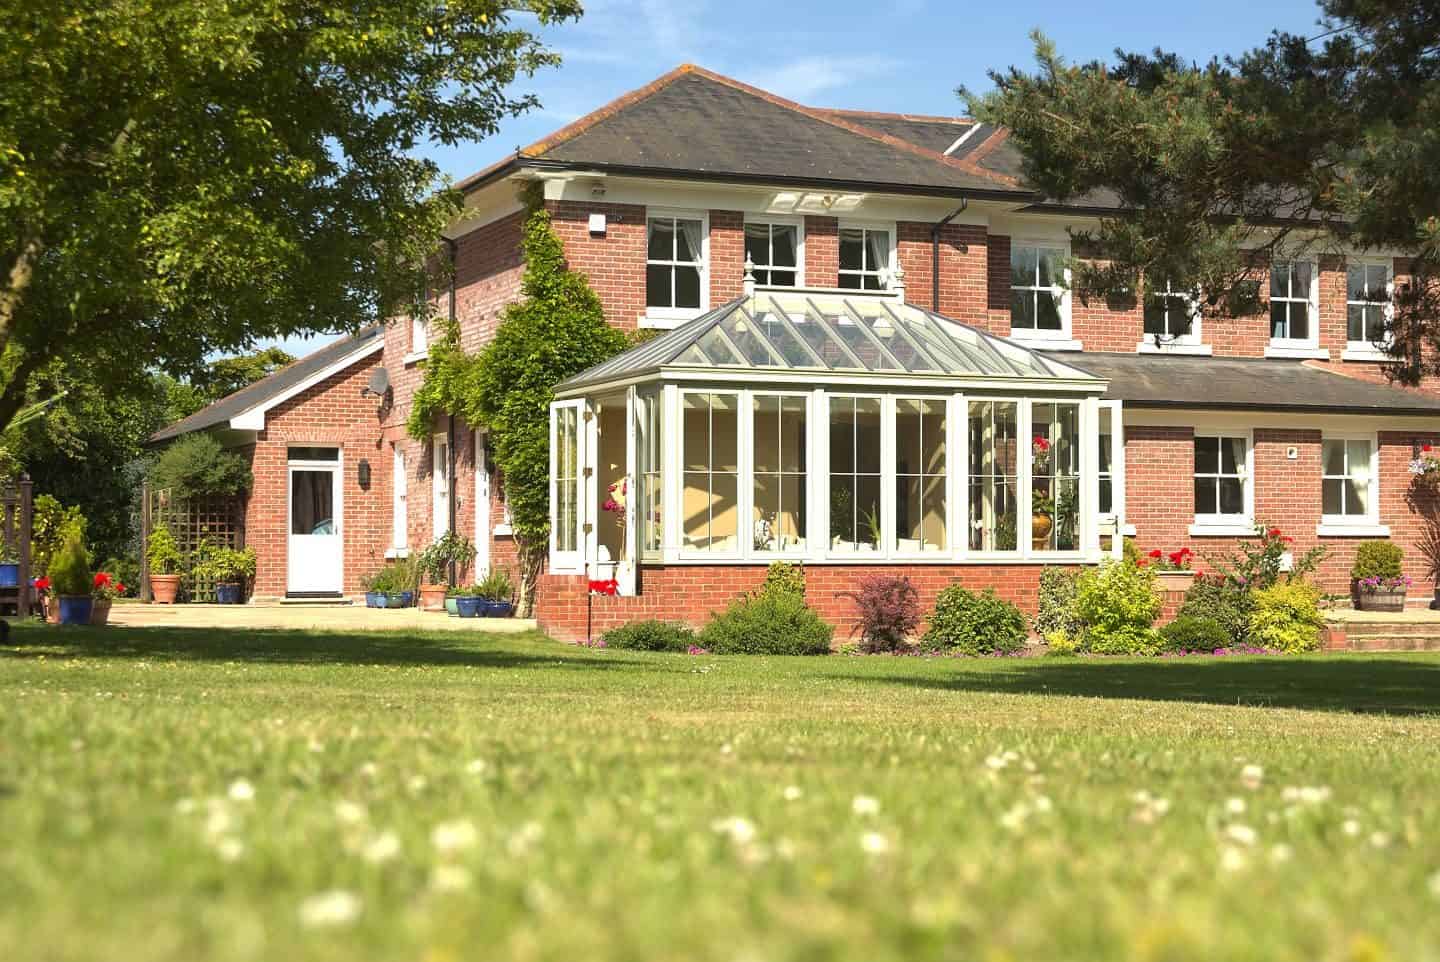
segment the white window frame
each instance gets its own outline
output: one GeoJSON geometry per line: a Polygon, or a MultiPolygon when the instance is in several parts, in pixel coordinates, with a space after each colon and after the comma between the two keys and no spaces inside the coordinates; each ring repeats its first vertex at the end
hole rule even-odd
{"type": "MultiPolygon", "coordinates": [[[[890,464],[882,464],[882,485],[884,472],[888,468],[890,476],[887,488],[882,488],[882,498],[888,499],[888,509],[892,519],[885,547],[891,558],[897,560],[929,559],[953,555],[956,551],[955,506],[953,496],[953,477],[962,473],[954,470],[955,451],[953,445],[955,433],[953,421],[954,406],[949,395],[895,394],[888,397],[890,464]],[[945,429],[943,439],[945,447],[945,471],[943,483],[945,502],[946,548],[901,553],[898,544],[898,526],[899,482],[901,475],[897,469],[899,401],[937,402],[944,407],[945,429]]],[[[904,477],[929,477],[923,474],[907,473],[904,477]]],[[[922,433],[922,455],[924,438],[922,433]]]]}
{"type": "MultiPolygon", "coordinates": [[[[890,291],[898,259],[898,235],[897,223],[893,221],[872,221],[848,219],[837,221],[836,246],[836,283],[838,289],[840,274],[858,276],[862,278],[862,285],[864,276],[876,276],[880,282],[880,291],[890,291]],[[877,270],[863,269],[859,271],[841,269],[839,262],[840,232],[845,230],[886,231],[889,239],[888,252],[888,264],[877,270]]],[[[868,246],[862,234],[862,251],[868,252],[868,246]]],[[[869,289],[862,288],[842,288],[848,290],[864,291],[869,289]]]]}
{"type": "Polygon", "coordinates": [[[1133,525],[1126,524],[1125,472],[1125,435],[1123,415],[1123,402],[1116,400],[1101,400],[1097,402],[1096,445],[1096,516],[1100,533],[1114,535],[1118,529],[1121,536],[1132,536],[1136,533],[1133,525]],[[1098,494],[1101,475],[1098,467],[1100,428],[1100,413],[1110,411],[1111,465],[1109,475],[1111,486],[1111,510],[1107,512],[1100,511],[1098,494]]]}
{"type": "Polygon", "coordinates": [[[551,526],[549,541],[549,567],[553,574],[582,574],[587,572],[586,559],[591,556],[589,545],[593,531],[588,529],[586,506],[590,503],[594,485],[594,471],[588,473],[592,422],[588,403],[582,398],[553,402],[550,408],[549,443],[550,472],[549,485],[551,526]],[[561,550],[559,546],[558,485],[560,458],[558,440],[559,415],[562,410],[574,412],[576,444],[575,455],[576,515],[573,532],[574,549],[561,550]]]}
{"type": "Polygon", "coordinates": [[[741,521],[748,528],[742,532],[741,552],[745,557],[767,560],[808,557],[809,553],[813,526],[809,520],[814,508],[809,486],[810,478],[813,472],[810,457],[815,448],[813,437],[815,426],[812,392],[801,390],[773,390],[758,388],[741,391],[745,413],[741,427],[740,482],[743,488],[739,498],[743,510],[741,521]],[[754,457],[755,446],[754,403],[756,397],[799,397],[805,400],[806,450],[806,470],[801,474],[802,486],[806,490],[807,515],[804,521],[805,547],[783,551],[771,551],[754,548],[753,525],[755,482],[754,457]]]}
{"type": "MultiPolygon", "coordinates": [[[[797,263],[795,268],[796,280],[794,287],[801,288],[805,287],[805,226],[803,217],[776,215],[746,214],[744,218],[744,226],[757,225],[794,227],[796,231],[796,259],[797,263]]],[[[774,266],[755,264],[756,269],[775,270],[774,266]]],[[[744,243],[744,235],[742,226],[742,252],[744,243]]],[[[782,267],[778,270],[786,270],[782,267]]]]}
{"type": "MultiPolygon", "coordinates": [[[[673,503],[678,507],[670,513],[676,516],[676,544],[680,546],[680,557],[694,560],[739,560],[747,557],[750,544],[749,515],[752,500],[747,483],[753,486],[753,473],[750,469],[749,437],[747,427],[750,420],[745,413],[750,402],[751,391],[731,388],[685,387],[678,391],[678,417],[675,423],[678,476],[678,498],[673,503]],[[727,395],[736,398],[736,444],[737,519],[735,537],[736,549],[728,552],[696,548],[685,545],[683,518],[686,465],[685,453],[684,402],[687,395],[727,395]]],[[[707,454],[707,477],[715,476],[713,453],[713,404],[709,410],[711,429],[711,449],[707,454]]],[[[713,491],[713,479],[708,490],[713,491]]],[[[710,520],[713,525],[713,511],[710,520]]]]}
{"type": "Polygon", "coordinates": [[[1320,450],[1320,467],[1322,490],[1322,513],[1323,509],[1323,485],[1325,480],[1350,477],[1348,445],[1346,451],[1346,475],[1330,475],[1325,472],[1324,443],[1328,441],[1348,442],[1353,441],[1364,441],[1370,445],[1370,494],[1367,512],[1363,515],[1322,515],[1315,532],[1320,536],[1389,536],[1390,528],[1380,523],[1379,509],[1381,500],[1380,451],[1377,433],[1325,431],[1322,436],[1320,450]]]}
{"type": "Polygon", "coordinates": [[[1194,479],[1198,477],[1217,478],[1230,476],[1219,474],[1198,474],[1194,460],[1194,442],[1203,439],[1243,439],[1245,443],[1244,475],[1240,475],[1244,505],[1243,514],[1200,514],[1197,509],[1189,533],[1193,536],[1249,536],[1255,533],[1254,510],[1254,495],[1255,491],[1253,430],[1248,427],[1221,427],[1195,428],[1190,446],[1192,463],[1190,472],[1192,496],[1194,479]]]}
{"type": "Polygon", "coordinates": [[[444,433],[436,433],[432,438],[431,452],[432,506],[432,541],[437,541],[450,530],[449,497],[454,482],[452,477],[448,435],[444,433]]]}
{"type": "Polygon", "coordinates": [[[429,338],[428,340],[429,328],[428,318],[423,317],[412,317],[410,322],[409,341],[408,349],[403,359],[403,363],[413,363],[428,356],[429,338]]]}
{"type": "MultiPolygon", "coordinates": [[[[1329,353],[1320,347],[1320,333],[1321,321],[1319,309],[1320,267],[1316,260],[1303,258],[1289,258],[1272,262],[1271,268],[1272,276],[1276,264],[1308,265],[1310,269],[1310,285],[1305,297],[1295,296],[1292,271],[1289,295],[1277,299],[1271,292],[1267,300],[1306,304],[1309,322],[1308,336],[1304,338],[1283,338],[1269,337],[1264,356],[1275,358],[1317,358],[1328,359],[1329,353]]],[[[1266,328],[1273,331],[1271,315],[1267,310],[1265,317],[1266,328]]],[[[1266,290],[1273,290],[1273,280],[1267,280],[1271,286],[1266,290]]]]}
{"type": "Polygon", "coordinates": [[[408,519],[408,473],[405,452],[399,443],[392,445],[392,530],[391,547],[386,556],[393,557],[404,557],[409,555],[408,519]]]}
{"type": "Polygon", "coordinates": [[[962,431],[965,460],[958,474],[959,497],[963,499],[963,517],[965,525],[961,547],[967,558],[981,560],[1013,561],[1021,558],[1028,548],[1027,541],[1032,526],[1027,514],[1030,503],[1031,446],[1029,397],[1013,395],[961,395],[960,400],[960,411],[964,421],[962,431]],[[970,495],[969,405],[973,402],[1012,403],[1016,405],[1016,441],[1017,445],[1015,482],[1016,518],[1016,547],[1012,549],[969,549],[970,495]]]}
{"type": "Polygon", "coordinates": [[[475,563],[474,574],[477,581],[489,574],[492,554],[491,547],[493,536],[490,467],[485,445],[487,436],[485,429],[477,429],[472,432],[474,475],[474,485],[475,563]]]}
{"type": "Polygon", "coordinates": [[[1353,340],[1350,336],[1348,319],[1350,305],[1374,306],[1380,303],[1375,301],[1353,301],[1350,297],[1348,277],[1350,267],[1384,267],[1386,272],[1386,299],[1381,307],[1387,327],[1387,343],[1389,339],[1389,324],[1394,315],[1394,262],[1392,258],[1371,257],[1367,258],[1347,258],[1344,269],[1345,275],[1345,304],[1346,346],[1342,354],[1342,360],[1390,361],[1385,344],[1362,340],[1353,340]]]}
{"type": "MultiPolygon", "coordinates": [[[[894,472],[894,445],[893,400],[883,392],[852,390],[824,391],[821,422],[825,441],[823,462],[817,462],[818,472],[823,480],[823,497],[819,504],[820,512],[823,516],[823,551],[826,559],[846,561],[868,560],[873,561],[885,560],[892,556],[890,545],[892,538],[884,537],[874,550],[860,551],[858,545],[854,551],[838,551],[833,546],[830,520],[830,509],[832,482],[830,451],[829,447],[831,406],[833,400],[874,400],[880,402],[880,456],[879,460],[880,520],[882,532],[893,532],[893,499],[886,496],[887,488],[893,486],[894,472]]],[[[868,477],[870,473],[853,470],[848,475],[853,478],[868,477]]]]}
{"type": "Polygon", "coordinates": [[[1213,355],[1213,346],[1203,344],[1201,313],[1197,291],[1177,291],[1167,278],[1164,290],[1151,292],[1147,289],[1141,303],[1142,339],[1137,345],[1137,353],[1156,353],[1213,355]],[[1160,297],[1164,306],[1165,325],[1167,333],[1158,335],[1144,330],[1145,301],[1152,296],[1160,297]],[[1189,329],[1183,334],[1173,336],[1169,334],[1171,315],[1176,309],[1169,307],[1171,301],[1180,301],[1190,316],[1189,329]]]}
{"type": "MultiPolygon", "coordinates": [[[[1013,317],[1007,317],[1011,322],[1010,339],[1023,344],[1027,343],[1048,350],[1082,350],[1082,344],[1073,338],[1071,285],[1073,281],[1071,269],[1067,265],[1072,255],[1071,243],[1068,237],[1031,236],[1011,237],[1011,261],[1017,249],[1030,248],[1055,250],[1060,252],[1062,265],[1060,272],[1064,281],[1045,288],[1034,286],[1021,287],[1020,290],[1039,291],[1048,290],[1059,295],[1058,309],[1062,328],[1057,331],[1029,328],[1016,329],[1013,325],[1013,317]]],[[[1013,297],[1013,269],[1008,261],[1006,265],[1007,277],[1013,297]]]]}
{"type": "Polygon", "coordinates": [[[708,211],[655,207],[646,209],[645,222],[645,266],[646,276],[641,277],[642,290],[648,287],[648,269],[652,264],[671,266],[697,266],[699,275],[700,303],[699,308],[652,307],[648,305],[648,296],[644,295],[647,302],[642,327],[673,328],[706,312],[710,305],[709,278],[710,231],[708,211]],[[682,262],[670,260],[652,260],[649,255],[649,222],[654,219],[697,220],[701,223],[701,249],[698,262],[682,262]]]}

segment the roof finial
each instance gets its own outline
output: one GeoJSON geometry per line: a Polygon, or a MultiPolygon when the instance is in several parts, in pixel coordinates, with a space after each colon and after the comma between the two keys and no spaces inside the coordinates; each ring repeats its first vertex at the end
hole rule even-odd
{"type": "Polygon", "coordinates": [[[756,280],[754,274],[755,265],[748,252],[744,264],[744,270],[742,284],[743,293],[747,297],[753,297],[755,292],[756,280]]]}
{"type": "Polygon", "coordinates": [[[905,272],[902,266],[897,263],[896,267],[892,273],[890,288],[892,293],[900,300],[904,303],[905,297],[905,272]]]}

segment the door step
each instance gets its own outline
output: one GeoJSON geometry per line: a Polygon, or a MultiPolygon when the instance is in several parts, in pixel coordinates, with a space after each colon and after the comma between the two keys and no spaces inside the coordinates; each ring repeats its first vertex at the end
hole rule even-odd
{"type": "Polygon", "coordinates": [[[281,598],[278,603],[283,606],[332,607],[353,606],[353,600],[347,597],[297,597],[293,598],[281,598]]]}

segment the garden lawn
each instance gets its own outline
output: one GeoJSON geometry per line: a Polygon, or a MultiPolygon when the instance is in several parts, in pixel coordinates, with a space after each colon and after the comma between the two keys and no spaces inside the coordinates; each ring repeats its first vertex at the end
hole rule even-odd
{"type": "Polygon", "coordinates": [[[634,654],[563,646],[537,636],[263,633],[19,628],[0,652],[0,960],[585,960],[1216,959],[1435,960],[1440,950],[1440,658],[1422,655],[1132,661],[840,657],[796,659],[634,654]]]}

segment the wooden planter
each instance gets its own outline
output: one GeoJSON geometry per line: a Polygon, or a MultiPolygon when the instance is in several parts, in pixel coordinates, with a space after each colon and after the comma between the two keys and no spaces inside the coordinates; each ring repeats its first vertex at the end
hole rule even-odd
{"type": "Polygon", "coordinates": [[[425,611],[444,611],[446,598],[447,586],[443,584],[434,585],[422,583],[420,587],[420,608],[425,611]]]}
{"type": "Polygon", "coordinates": [[[1163,571],[1157,573],[1157,584],[1160,591],[1166,593],[1174,593],[1183,594],[1187,592],[1194,582],[1196,575],[1194,571],[1163,571]]]}
{"type": "Polygon", "coordinates": [[[153,574],[149,575],[152,594],[156,604],[174,604],[177,596],[181,578],[179,574],[153,574]]]}
{"type": "Polygon", "coordinates": [[[1377,612],[1400,612],[1404,610],[1407,591],[1404,587],[1394,588],[1380,588],[1373,590],[1364,590],[1357,587],[1355,593],[1356,606],[1359,610],[1377,612]]]}
{"type": "Polygon", "coordinates": [[[102,626],[108,624],[108,619],[113,602],[109,599],[98,598],[93,601],[90,622],[91,626],[102,626]]]}

